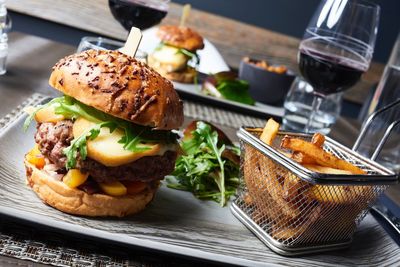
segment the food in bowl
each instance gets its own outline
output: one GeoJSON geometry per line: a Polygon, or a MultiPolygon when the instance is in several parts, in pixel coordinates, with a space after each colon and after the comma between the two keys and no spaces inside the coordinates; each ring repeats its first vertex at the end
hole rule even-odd
{"type": "Polygon", "coordinates": [[[152,54],[149,55],[148,60],[149,65],[166,78],[173,81],[184,83],[193,83],[197,76],[196,66],[199,64],[199,57],[196,51],[204,48],[203,37],[194,30],[188,27],[171,25],[165,25],[159,27],[157,34],[161,41],[159,45],[152,54]]]}
{"type": "Polygon", "coordinates": [[[262,103],[276,105],[282,105],[284,99],[295,77],[293,73],[284,66],[280,65],[277,66],[273,65],[269,65],[268,62],[245,58],[240,62],[239,73],[239,79],[247,81],[249,84],[249,92],[253,99],[262,103]]]}
{"type": "Polygon", "coordinates": [[[270,65],[264,60],[257,60],[251,59],[248,57],[243,58],[244,63],[245,62],[261,68],[267,71],[274,72],[278,74],[283,74],[287,73],[288,70],[286,66],[282,65],[270,65]]]}
{"type": "Polygon", "coordinates": [[[35,136],[35,147],[24,156],[28,184],[44,202],[61,211],[72,214],[88,216],[116,216],[121,217],[139,212],[147,206],[153,198],[161,180],[173,171],[178,150],[177,135],[170,130],[180,127],[183,122],[183,105],[171,82],[166,79],[143,63],[118,51],[101,51],[90,50],[68,56],[62,59],[54,66],[49,81],[50,86],[66,94],[29,111],[30,115],[24,125],[26,129],[34,118],[38,124],[35,136]]]}

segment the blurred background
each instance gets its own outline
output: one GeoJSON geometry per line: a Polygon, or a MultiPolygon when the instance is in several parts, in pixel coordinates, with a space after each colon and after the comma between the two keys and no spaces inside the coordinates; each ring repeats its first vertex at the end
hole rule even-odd
{"type": "MultiPolygon", "coordinates": [[[[227,1],[215,0],[177,0],[172,1],[183,4],[190,3],[195,8],[210,12],[268,29],[301,38],[309,20],[320,1],[318,0],[297,1],[293,0],[253,0],[249,1],[239,0],[231,0],[227,1]]],[[[396,38],[397,34],[400,29],[399,23],[393,23],[398,21],[400,6],[400,1],[388,0],[376,0],[370,2],[375,2],[381,6],[381,18],[375,51],[374,60],[385,63],[387,60],[396,38]]]]}
{"type": "MultiPolygon", "coordinates": [[[[253,0],[249,1],[239,0],[231,0],[227,1],[217,0],[175,0],[171,1],[182,4],[189,3],[195,8],[220,15],[264,28],[296,37],[301,38],[309,20],[318,5],[320,1],[318,0],[297,1],[291,0],[253,0]]],[[[386,63],[400,28],[399,24],[393,21],[397,21],[400,8],[400,1],[388,0],[374,0],[373,2],[378,3],[381,7],[381,19],[374,57],[374,61],[386,63]]],[[[81,37],[88,34],[76,30],[72,30],[65,26],[62,36],[52,25],[38,19],[32,18],[27,18],[15,12],[10,12],[13,19],[13,30],[37,35],[72,45],[79,43],[81,37]]]]}

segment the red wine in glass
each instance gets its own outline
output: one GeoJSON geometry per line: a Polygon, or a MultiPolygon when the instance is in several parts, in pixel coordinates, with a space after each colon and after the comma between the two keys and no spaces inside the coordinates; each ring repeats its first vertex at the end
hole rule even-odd
{"type": "Polygon", "coordinates": [[[126,30],[130,31],[131,27],[136,27],[142,30],[149,28],[157,24],[167,15],[168,7],[168,1],[140,0],[109,0],[109,6],[112,13],[115,19],[117,19],[126,30]]]}
{"type": "Polygon", "coordinates": [[[327,55],[316,51],[310,50],[300,49],[299,54],[299,69],[304,78],[314,87],[314,91],[319,94],[326,95],[340,92],[345,90],[357,83],[364,72],[365,71],[360,64],[357,64],[348,60],[344,60],[340,57],[333,55],[327,55]]]}
{"type": "Polygon", "coordinates": [[[324,114],[318,110],[325,96],[343,91],[348,89],[360,80],[361,76],[369,67],[372,57],[378,28],[380,12],[380,8],[377,4],[362,0],[347,0],[343,1],[321,0],[306,29],[299,47],[298,59],[300,72],[305,79],[313,86],[314,92],[313,99],[309,115],[303,116],[307,121],[303,130],[307,133],[315,132],[319,128],[312,126],[317,124],[319,116],[324,114]]]}
{"type": "MultiPolygon", "coordinates": [[[[354,45],[356,49],[351,49],[342,45],[333,37],[313,37],[302,41],[299,48],[298,59],[300,71],[305,80],[313,86],[314,90],[314,98],[312,106],[312,110],[304,131],[309,132],[315,117],[325,96],[346,90],[355,84],[360,80],[361,76],[368,68],[369,62],[357,52],[357,44],[354,45]]],[[[351,43],[351,40],[347,40],[347,44],[351,43]]]]}

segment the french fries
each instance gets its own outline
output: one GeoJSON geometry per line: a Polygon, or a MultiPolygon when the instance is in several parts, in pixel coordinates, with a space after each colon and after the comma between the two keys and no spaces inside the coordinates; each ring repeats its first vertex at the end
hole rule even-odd
{"type": "MultiPolygon", "coordinates": [[[[306,164],[317,164],[316,160],[313,158],[299,151],[293,151],[292,155],[291,153],[291,158],[295,160],[297,162],[303,165],[306,164]]],[[[325,136],[319,133],[315,133],[312,138],[311,143],[312,143],[317,146],[322,148],[325,141],[325,136]]]]}
{"type": "MultiPolygon", "coordinates": [[[[324,235],[327,229],[337,227],[336,222],[341,222],[337,230],[344,233],[350,227],[354,227],[355,223],[354,219],[364,207],[357,200],[361,197],[366,197],[371,194],[371,188],[367,186],[343,186],[317,185],[304,181],[288,170],[269,158],[264,157],[258,150],[250,146],[246,150],[244,161],[244,175],[249,194],[245,200],[256,207],[255,220],[261,223],[267,222],[269,226],[269,232],[275,239],[282,240],[295,239],[300,242],[317,236],[324,235]],[[337,218],[344,214],[347,218],[337,218]]],[[[310,142],[304,140],[286,136],[282,139],[280,148],[275,148],[282,154],[292,159],[311,171],[325,174],[342,175],[365,174],[363,170],[344,160],[324,150],[325,136],[319,133],[315,133],[310,142]]],[[[281,126],[270,118],[261,132],[260,139],[265,143],[272,146],[281,126]]]]}
{"type": "Polygon", "coordinates": [[[315,133],[312,138],[311,143],[312,143],[317,146],[321,148],[322,148],[325,141],[325,136],[319,133],[315,133]]]}
{"type": "Polygon", "coordinates": [[[344,170],[349,171],[353,174],[365,174],[365,172],[356,166],[344,160],[338,158],[330,153],[315,145],[302,139],[292,138],[285,136],[280,143],[282,148],[290,149],[294,151],[298,151],[303,153],[313,158],[320,165],[336,169],[340,169],[344,170]]]}
{"type": "Polygon", "coordinates": [[[329,167],[312,164],[304,164],[303,166],[312,171],[326,174],[345,175],[350,175],[353,173],[347,170],[343,170],[332,168],[329,167]]]}
{"type": "Polygon", "coordinates": [[[281,173],[275,169],[265,168],[263,164],[267,164],[273,166],[274,163],[270,159],[264,158],[260,152],[254,148],[250,147],[246,149],[243,168],[246,184],[253,200],[257,199],[258,201],[253,202],[262,204],[259,207],[260,212],[272,220],[277,221],[281,220],[286,221],[293,219],[300,215],[300,210],[295,207],[289,202],[285,201],[283,197],[284,193],[282,184],[287,176],[287,172],[281,173]],[[272,203],[273,208],[271,209],[267,207],[269,206],[262,203],[272,203]],[[263,158],[262,162],[258,161],[258,159],[263,158]]]}
{"type": "Polygon", "coordinates": [[[308,155],[298,151],[294,151],[291,155],[290,153],[290,157],[297,162],[303,165],[308,164],[317,164],[316,160],[308,155]]]}
{"type": "Polygon", "coordinates": [[[267,121],[267,122],[260,137],[261,140],[265,143],[269,145],[272,145],[272,143],[276,136],[279,130],[280,125],[271,118],[267,121]]]}

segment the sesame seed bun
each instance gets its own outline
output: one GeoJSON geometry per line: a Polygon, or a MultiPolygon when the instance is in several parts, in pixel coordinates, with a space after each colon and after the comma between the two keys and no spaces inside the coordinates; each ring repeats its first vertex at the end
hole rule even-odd
{"type": "Polygon", "coordinates": [[[164,78],[158,73],[143,63],[118,51],[103,51],[89,50],[81,53],[68,56],[60,60],[54,67],[49,80],[49,84],[56,89],[72,97],[85,104],[109,114],[132,122],[136,124],[153,127],[162,130],[178,129],[183,122],[183,105],[171,82],[164,78]]]}

